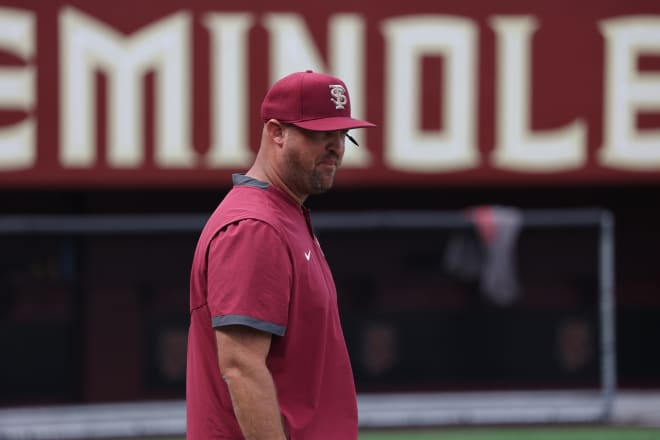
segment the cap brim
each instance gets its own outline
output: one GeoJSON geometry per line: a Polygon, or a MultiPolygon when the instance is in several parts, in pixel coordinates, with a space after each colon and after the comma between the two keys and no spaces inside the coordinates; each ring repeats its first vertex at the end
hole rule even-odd
{"type": "Polygon", "coordinates": [[[291,124],[304,129],[314,131],[326,131],[345,130],[359,128],[375,127],[376,125],[369,122],[348,117],[332,117],[328,118],[324,118],[295,122],[288,122],[291,124]]]}

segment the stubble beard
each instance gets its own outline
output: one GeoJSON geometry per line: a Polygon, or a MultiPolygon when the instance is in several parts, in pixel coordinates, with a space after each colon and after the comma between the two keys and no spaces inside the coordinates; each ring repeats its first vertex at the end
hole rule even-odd
{"type": "Polygon", "coordinates": [[[310,194],[320,194],[326,192],[333,186],[336,170],[333,170],[330,176],[326,177],[318,170],[318,167],[315,167],[309,177],[310,183],[314,191],[314,192],[310,194]]]}
{"type": "Polygon", "coordinates": [[[311,171],[307,172],[300,156],[294,149],[290,149],[287,154],[286,161],[289,170],[288,175],[290,185],[294,186],[302,195],[312,195],[324,193],[330,189],[333,185],[336,172],[336,168],[332,171],[330,175],[321,171],[317,163],[311,171]]]}

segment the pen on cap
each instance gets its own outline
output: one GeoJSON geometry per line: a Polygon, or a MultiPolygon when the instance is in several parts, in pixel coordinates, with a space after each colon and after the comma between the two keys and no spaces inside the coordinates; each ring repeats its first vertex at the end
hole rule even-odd
{"type": "Polygon", "coordinates": [[[359,147],[359,145],[357,141],[350,135],[347,133],[346,132],[346,137],[355,145],[359,147]]]}

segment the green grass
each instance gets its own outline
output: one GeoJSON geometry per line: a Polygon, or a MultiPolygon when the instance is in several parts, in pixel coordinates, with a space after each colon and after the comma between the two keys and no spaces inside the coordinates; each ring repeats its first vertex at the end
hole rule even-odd
{"type": "Polygon", "coordinates": [[[406,431],[364,431],[360,433],[359,440],[660,440],[660,429],[644,428],[571,427],[545,427],[541,428],[473,428],[406,431]]]}
{"type": "MultiPolygon", "coordinates": [[[[366,430],[360,432],[359,440],[660,440],[660,428],[628,427],[539,427],[517,428],[447,428],[432,430],[366,430]]],[[[186,440],[178,437],[159,438],[152,438],[140,440],[186,440]]]]}

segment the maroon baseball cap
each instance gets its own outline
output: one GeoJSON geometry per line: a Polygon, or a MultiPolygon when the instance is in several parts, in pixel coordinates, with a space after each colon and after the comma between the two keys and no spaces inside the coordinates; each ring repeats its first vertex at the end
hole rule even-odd
{"type": "Polygon", "coordinates": [[[266,95],[261,105],[261,115],[264,122],[273,119],[313,131],[326,131],[343,130],[376,126],[369,122],[351,118],[350,100],[347,88],[344,82],[336,77],[308,70],[290,74],[275,82],[266,95]]]}

